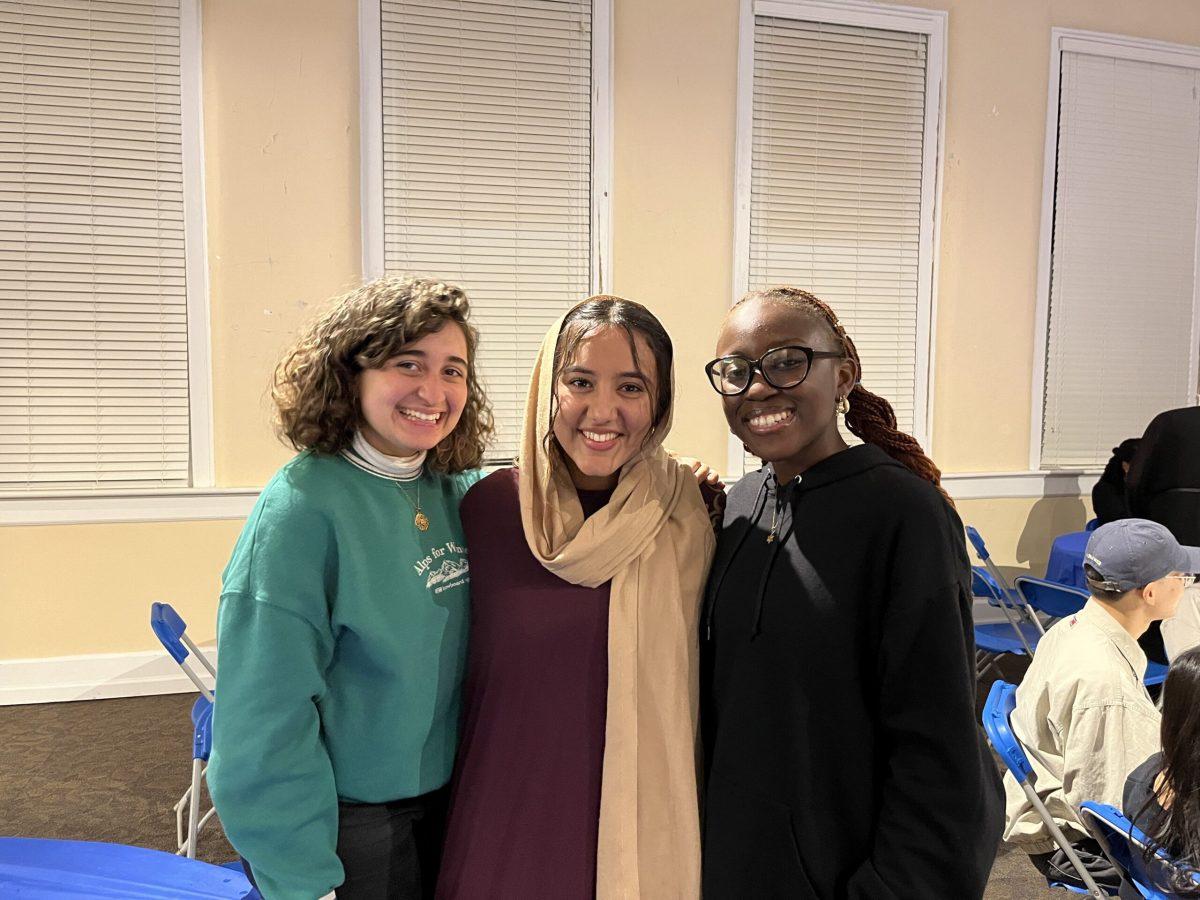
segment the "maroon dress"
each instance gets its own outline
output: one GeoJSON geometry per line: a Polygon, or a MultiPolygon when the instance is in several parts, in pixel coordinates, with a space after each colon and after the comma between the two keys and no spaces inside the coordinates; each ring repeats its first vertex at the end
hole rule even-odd
{"type": "MultiPolygon", "coordinates": [[[[463,698],[463,725],[453,780],[446,840],[437,893],[438,898],[490,898],[522,900],[571,900],[595,896],[596,856],[607,699],[607,646],[609,583],[593,589],[573,585],[548,572],[529,551],[521,523],[516,469],[495,472],[472,487],[460,505],[471,574],[471,624],[463,698]]],[[[607,504],[612,491],[579,493],[585,515],[589,516],[607,504]]]]}

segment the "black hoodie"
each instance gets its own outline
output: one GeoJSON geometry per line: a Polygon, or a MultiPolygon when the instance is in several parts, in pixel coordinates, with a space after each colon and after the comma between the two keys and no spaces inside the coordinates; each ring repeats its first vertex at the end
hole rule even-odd
{"type": "Polygon", "coordinates": [[[974,652],[969,568],[961,522],[936,489],[871,444],[838,452],[780,488],[769,468],[743,478],[731,491],[702,617],[704,727],[707,769],[703,875],[705,900],[732,898],[953,898],[981,898],[1003,825],[1001,782],[975,716],[974,652]],[[777,537],[769,542],[773,511],[777,537]]]}

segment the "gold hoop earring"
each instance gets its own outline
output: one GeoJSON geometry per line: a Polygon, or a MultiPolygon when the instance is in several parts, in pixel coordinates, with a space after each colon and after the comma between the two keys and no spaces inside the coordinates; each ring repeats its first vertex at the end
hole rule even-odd
{"type": "Polygon", "coordinates": [[[835,405],[835,409],[837,413],[844,415],[849,412],[850,406],[847,396],[843,395],[838,398],[835,405]]]}

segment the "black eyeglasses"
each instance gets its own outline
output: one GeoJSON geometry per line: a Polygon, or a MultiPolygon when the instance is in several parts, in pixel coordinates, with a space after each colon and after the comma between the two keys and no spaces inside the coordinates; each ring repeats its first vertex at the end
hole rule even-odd
{"type": "Polygon", "coordinates": [[[753,380],[755,371],[759,372],[767,384],[779,389],[795,388],[806,379],[814,359],[833,358],[843,358],[845,353],[834,351],[821,351],[799,345],[791,345],[768,350],[757,360],[751,360],[738,354],[713,360],[704,367],[713,389],[724,396],[737,396],[748,390],[753,380]]]}

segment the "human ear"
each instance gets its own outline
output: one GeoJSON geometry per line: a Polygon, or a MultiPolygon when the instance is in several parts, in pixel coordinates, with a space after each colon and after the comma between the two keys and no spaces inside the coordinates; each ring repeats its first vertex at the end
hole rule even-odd
{"type": "Polygon", "coordinates": [[[838,362],[837,377],[837,397],[847,397],[859,380],[859,372],[858,365],[848,356],[838,362]]]}

